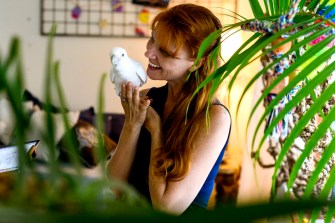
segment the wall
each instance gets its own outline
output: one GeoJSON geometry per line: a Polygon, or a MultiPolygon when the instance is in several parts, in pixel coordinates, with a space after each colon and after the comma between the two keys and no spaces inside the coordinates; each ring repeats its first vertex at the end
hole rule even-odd
{"type": "MultiPolygon", "coordinates": [[[[60,77],[69,108],[73,110],[83,109],[89,106],[95,106],[97,102],[97,98],[99,82],[103,73],[107,73],[108,77],[105,83],[105,110],[113,112],[123,112],[118,96],[116,97],[112,84],[109,79],[110,59],[109,52],[112,47],[117,46],[123,46],[131,57],[141,62],[146,67],[148,62],[144,55],[147,39],[139,38],[105,38],[83,37],[64,37],[56,36],[54,42],[54,59],[60,60],[60,77]]],[[[46,54],[46,49],[48,37],[40,35],[40,0],[34,0],[24,1],[18,0],[0,0],[0,52],[3,54],[7,53],[10,40],[14,35],[20,36],[22,43],[22,48],[24,71],[27,89],[37,96],[42,98],[44,90],[44,85],[46,54]]],[[[236,39],[230,38],[223,45],[223,54],[224,58],[228,58],[237,48],[236,39]]],[[[149,80],[144,87],[160,86],[166,82],[154,81],[149,80]]],[[[240,45],[243,39],[239,39],[240,45]]],[[[58,104],[57,99],[53,103],[58,104]]]]}
{"type": "MultiPolygon", "coordinates": [[[[116,96],[112,84],[109,79],[110,60],[109,53],[110,49],[115,46],[122,46],[127,50],[130,56],[139,61],[146,67],[147,61],[144,55],[146,43],[146,39],[136,38],[121,38],[61,37],[56,36],[54,44],[54,58],[60,61],[60,76],[67,102],[69,108],[75,110],[83,109],[89,106],[95,106],[97,102],[98,88],[101,77],[103,73],[107,73],[108,77],[105,83],[105,110],[113,112],[123,112],[122,108],[118,98],[116,96]]],[[[24,70],[26,81],[26,88],[38,97],[42,97],[44,89],[45,63],[47,37],[39,35],[40,4],[40,0],[31,0],[27,1],[17,0],[0,0],[0,50],[1,54],[7,54],[9,43],[12,36],[17,35],[21,38],[24,70]]],[[[145,87],[162,85],[165,82],[153,82],[149,80],[145,87]]],[[[54,104],[58,104],[57,99],[54,104]]]]}
{"type": "MultiPolygon", "coordinates": [[[[234,138],[236,141],[233,148],[240,152],[237,156],[241,161],[242,165],[239,190],[237,201],[240,205],[248,203],[254,203],[268,201],[270,196],[272,172],[273,174],[273,168],[265,169],[261,167],[251,159],[251,145],[254,129],[257,124],[256,122],[264,110],[262,106],[257,109],[253,118],[250,122],[250,128],[246,130],[245,125],[248,120],[249,113],[252,107],[260,95],[263,87],[260,79],[253,87],[246,96],[244,102],[241,107],[241,110],[237,118],[238,122],[236,125],[237,129],[234,138]]],[[[247,67],[243,72],[243,76],[237,84],[241,90],[247,84],[250,79],[260,68],[261,64],[257,60],[247,67]]],[[[238,3],[238,13],[247,18],[254,18],[254,17],[248,3],[246,7],[247,1],[239,0],[238,3]]],[[[267,152],[265,146],[262,147],[261,157],[265,163],[272,163],[273,161],[267,152]]],[[[242,32],[242,38],[245,40],[253,34],[252,32],[242,32]]],[[[256,146],[262,134],[263,125],[257,135],[256,140],[256,146]]],[[[262,4],[263,1],[257,1],[262,4]]]]}

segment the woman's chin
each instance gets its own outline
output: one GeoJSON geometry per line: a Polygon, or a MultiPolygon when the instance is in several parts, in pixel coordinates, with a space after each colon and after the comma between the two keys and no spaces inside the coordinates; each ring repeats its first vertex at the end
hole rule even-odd
{"type": "Polygon", "coordinates": [[[152,80],[160,80],[159,76],[160,77],[161,77],[160,72],[161,69],[157,69],[153,70],[151,69],[147,69],[147,74],[148,78],[150,78],[152,80]]]}

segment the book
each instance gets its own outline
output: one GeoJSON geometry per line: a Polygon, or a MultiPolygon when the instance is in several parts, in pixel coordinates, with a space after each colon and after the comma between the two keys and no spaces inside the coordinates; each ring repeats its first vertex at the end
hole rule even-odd
{"type": "MultiPolygon", "coordinates": [[[[14,145],[8,145],[10,146],[6,146],[0,147],[0,173],[5,172],[14,171],[19,169],[19,155],[18,146],[14,145]]],[[[34,158],[36,155],[36,150],[39,143],[39,140],[35,140],[27,142],[26,142],[24,146],[26,154],[31,158],[34,158]]]]}

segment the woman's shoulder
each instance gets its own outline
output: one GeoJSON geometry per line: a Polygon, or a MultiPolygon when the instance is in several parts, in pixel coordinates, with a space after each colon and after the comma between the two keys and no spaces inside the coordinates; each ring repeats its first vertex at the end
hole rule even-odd
{"type": "Polygon", "coordinates": [[[231,125],[231,116],[228,108],[224,105],[220,103],[216,103],[212,105],[210,111],[209,109],[210,113],[209,114],[211,119],[212,119],[212,117],[214,122],[218,121],[219,122],[223,121],[227,123],[228,121],[231,125]]]}

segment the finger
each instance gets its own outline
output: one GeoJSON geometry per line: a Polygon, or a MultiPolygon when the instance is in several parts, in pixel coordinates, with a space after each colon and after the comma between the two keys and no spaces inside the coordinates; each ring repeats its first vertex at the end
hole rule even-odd
{"type": "Polygon", "coordinates": [[[153,100],[149,98],[140,98],[140,104],[142,104],[147,105],[145,104],[149,103],[149,106],[153,100]]]}
{"type": "Polygon", "coordinates": [[[140,99],[140,104],[139,106],[140,110],[144,111],[145,110],[146,110],[150,107],[151,101],[150,99],[140,99]]]}
{"type": "Polygon", "coordinates": [[[143,99],[150,99],[149,96],[146,95],[140,92],[139,95],[140,98],[143,99]]]}
{"type": "Polygon", "coordinates": [[[148,97],[148,96],[140,92],[139,95],[140,98],[143,98],[148,97]]]}
{"type": "Polygon", "coordinates": [[[122,84],[121,89],[121,96],[120,94],[121,103],[127,102],[126,101],[126,84],[122,84]]]}
{"type": "Polygon", "coordinates": [[[149,101],[150,105],[152,104],[153,100],[154,99],[152,99],[147,96],[146,96],[142,98],[140,98],[140,103],[143,104],[148,103],[145,101],[149,101]]]}
{"type": "Polygon", "coordinates": [[[139,103],[140,99],[139,92],[139,87],[135,86],[134,88],[133,95],[133,102],[135,103],[139,103]]]}
{"type": "Polygon", "coordinates": [[[129,81],[126,85],[126,95],[125,93],[126,100],[127,102],[131,102],[132,100],[133,89],[132,88],[132,83],[130,82],[129,81]]]}

